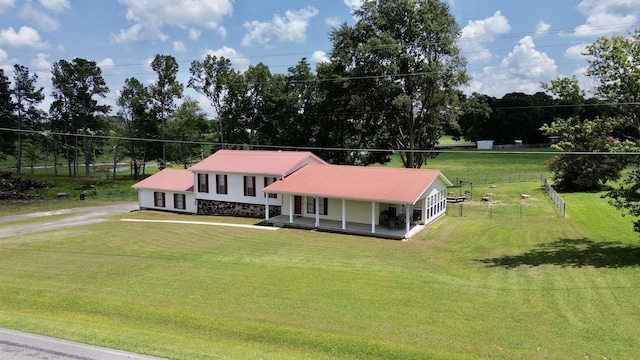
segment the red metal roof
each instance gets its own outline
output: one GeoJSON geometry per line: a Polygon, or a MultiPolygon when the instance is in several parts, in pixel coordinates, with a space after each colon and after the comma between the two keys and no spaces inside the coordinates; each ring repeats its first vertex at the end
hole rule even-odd
{"type": "Polygon", "coordinates": [[[193,191],[194,185],[194,175],[190,170],[167,168],[155,174],[146,178],[143,180],[133,185],[132,187],[138,189],[146,189],[161,190],[185,192],[193,191]]]}
{"type": "Polygon", "coordinates": [[[218,150],[218,151],[191,167],[187,170],[194,171],[219,172],[229,173],[260,174],[272,175],[281,177],[285,176],[301,167],[308,160],[314,163],[326,164],[323,160],[310,152],[280,151],[244,150],[218,150]]]}
{"type": "Polygon", "coordinates": [[[450,181],[438,170],[379,167],[370,167],[335,165],[307,165],[284,179],[276,182],[265,188],[265,192],[298,194],[298,195],[365,200],[384,202],[414,204],[431,184],[439,177],[446,185],[451,185],[450,181]]]}

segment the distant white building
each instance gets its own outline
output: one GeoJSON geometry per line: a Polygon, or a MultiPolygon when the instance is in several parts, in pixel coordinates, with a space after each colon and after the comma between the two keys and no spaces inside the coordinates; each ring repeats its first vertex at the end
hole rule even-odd
{"type": "Polygon", "coordinates": [[[493,148],[493,146],[494,140],[480,140],[482,141],[477,141],[477,149],[488,150],[494,149],[493,148]]]}

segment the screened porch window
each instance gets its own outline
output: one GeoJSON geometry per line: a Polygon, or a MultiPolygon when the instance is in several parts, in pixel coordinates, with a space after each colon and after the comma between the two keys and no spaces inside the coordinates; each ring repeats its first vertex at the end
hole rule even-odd
{"type": "MultiPolygon", "coordinates": [[[[327,215],[328,213],[328,199],[326,198],[320,198],[319,209],[319,214],[322,215],[327,215]]],[[[316,200],[315,198],[311,197],[307,197],[307,213],[310,214],[315,214],[316,200]]]]}

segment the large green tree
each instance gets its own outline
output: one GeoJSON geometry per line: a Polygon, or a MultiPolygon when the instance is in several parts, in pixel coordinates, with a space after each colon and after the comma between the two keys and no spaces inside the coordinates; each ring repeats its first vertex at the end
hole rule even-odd
{"type": "Polygon", "coordinates": [[[169,152],[172,159],[181,163],[185,169],[191,164],[194,158],[200,158],[203,153],[201,141],[202,142],[206,134],[210,133],[210,129],[205,114],[196,100],[187,97],[184,101],[167,119],[167,129],[170,139],[175,140],[169,148],[169,152]]]}
{"type": "Polygon", "coordinates": [[[85,166],[85,176],[90,177],[90,163],[92,158],[88,136],[91,129],[94,133],[100,129],[100,123],[97,114],[107,114],[110,106],[98,103],[98,98],[104,98],[109,91],[100,69],[95,62],[80,58],[75,58],[70,62],[62,59],[54,64],[52,70],[52,80],[53,90],[52,95],[54,99],[50,110],[56,120],[51,124],[62,127],[56,130],[74,134],[74,140],[73,144],[74,152],[73,161],[69,151],[70,145],[65,137],[69,170],[69,175],[72,176],[71,162],[73,162],[74,176],[77,176],[78,152],[79,146],[77,142],[79,134],[82,138],[85,166]]]}
{"type": "Polygon", "coordinates": [[[433,149],[447,124],[457,118],[458,87],[467,82],[466,62],[460,53],[456,42],[460,34],[460,30],[447,5],[440,0],[413,0],[379,1],[366,0],[354,14],[357,22],[352,26],[344,24],[330,33],[333,46],[330,56],[332,64],[324,68],[324,72],[330,71],[337,88],[345,88],[350,95],[351,121],[360,122],[361,128],[382,127],[388,132],[387,148],[399,150],[405,167],[421,167],[429,156],[425,150],[433,149]]]}
{"type": "Polygon", "coordinates": [[[203,61],[192,61],[190,69],[191,76],[188,82],[188,86],[207,98],[214,109],[217,118],[220,144],[224,148],[224,125],[220,117],[223,107],[225,106],[229,88],[239,76],[238,72],[232,69],[232,65],[230,60],[224,57],[217,57],[208,53],[203,61]]]}
{"type": "Polygon", "coordinates": [[[560,107],[558,110],[559,116],[552,121],[543,125],[540,130],[546,135],[556,139],[551,147],[567,153],[552,158],[548,163],[549,168],[553,173],[555,187],[562,190],[581,191],[598,190],[609,181],[619,179],[625,164],[619,156],[606,154],[622,150],[628,143],[617,141],[612,135],[623,126],[625,121],[621,118],[600,116],[592,117],[585,110],[584,106],[587,102],[585,98],[586,91],[581,88],[576,77],[569,78],[562,77],[541,85],[555,100],[560,107]]]}
{"type": "Polygon", "coordinates": [[[166,124],[167,117],[176,109],[176,99],[182,98],[183,90],[183,86],[177,79],[177,74],[179,69],[179,65],[174,57],[170,55],[163,55],[157,54],[151,64],[151,68],[157,73],[157,80],[149,88],[149,92],[151,96],[151,109],[152,113],[156,118],[161,130],[160,133],[162,141],[160,158],[161,162],[161,168],[166,167],[166,145],[165,141],[167,137],[166,124]]]}
{"type": "MultiPolygon", "coordinates": [[[[15,129],[16,127],[14,117],[14,112],[15,104],[13,103],[10,91],[10,85],[9,78],[5,75],[4,70],[0,67],[0,128],[15,129]]],[[[14,146],[16,137],[16,133],[10,130],[0,130],[0,159],[6,159],[7,155],[14,154],[15,149],[14,146]]]]}
{"type": "Polygon", "coordinates": [[[151,113],[150,106],[150,95],[148,90],[137,78],[127,78],[125,82],[124,86],[116,102],[120,109],[119,114],[123,122],[123,133],[128,139],[125,153],[131,160],[131,164],[134,175],[134,179],[138,180],[140,169],[147,160],[147,141],[141,141],[135,139],[155,139],[159,137],[159,129],[154,118],[151,113]]]}
{"type": "Polygon", "coordinates": [[[307,60],[303,58],[294,66],[289,68],[287,74],[275,74],[270,78],[268,89],[265,94],[261,125],[258,142],[261,144],[300,147],[315,146],[314,127],[321,120],[317,113],[317,109],[319,100],[317,78],[313,72],[307,60]]]}
{"type": "MultiPolygon", "coordinates": [[[[587,47],[587,55],[589,55],[589,66],[586,74],[597,82],[596,95],[613,106],[607,107],[607,115],[616,118],[625,125],[616,135],[621,138],[631,140],[636,144],[636,149],[640,148],[640,119],[637,105],[640,100],[640,28],[628,36],[601,37],[594,43],[587,47]]],[[[612,200],[613,204],[620,209],[625,209],[631,216],[640,217],[640,156],[625,157],[627,162],[631,164],[631,170],[625,178],[620,186],[607,194],[612,200]]],[[[634,230],[640,233],[640,220],[635,220],[634,225],[634,230]]]]}
{"type": "MultiPolygon", "coordinates": [[[[16,64],[14,67],[14,79],[11,93],[14,99],[15,109],[15,113],[18,127],[17,162],[17,175],[21,174],[24,136],[21,130],[39,130],[37,127],[43,117],[42,112],[37,106],[44,100],[43,87],[36,88],[38,78],[37,74],[32,74],[26,66],[16,64]]],[[[32,157],[38,152],[33,150],[35,144],[30,144],[32,151],[32,157]]]]}

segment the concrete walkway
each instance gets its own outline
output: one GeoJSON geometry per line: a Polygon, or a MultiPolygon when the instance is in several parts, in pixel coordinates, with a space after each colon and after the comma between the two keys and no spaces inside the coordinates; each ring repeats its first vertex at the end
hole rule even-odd
{"type": "Polygon", "coordinates": [[[17,331],[0,328],[0,360],[30,360],[37,359],[60,360],[123,360],[127,359],[136,360],[157,360],[162,358],[153,357],[132,353],[89,345],[38,335],[17,331]]]}
{"type": "Polygon", "coordinates": [[[261,230],[274,231],[280,228],[269,226],[251,225],[243,224],[223,223],[192,221],[168,220],[156,220],[134,219],[121,219],[121,221],[132,222],[164,223],[187,224],[200,225],[217,226],[234,227],[252,229],[257,229],[261,230]]]}

